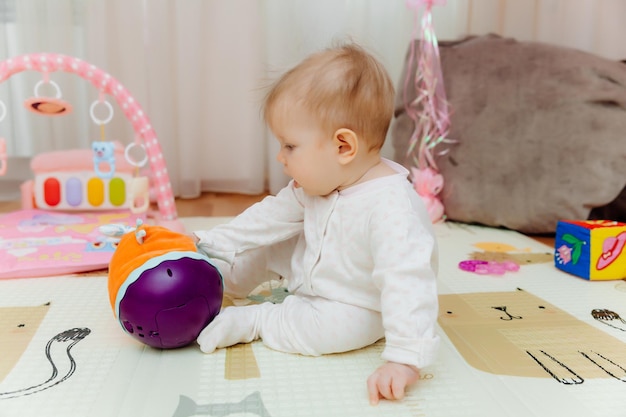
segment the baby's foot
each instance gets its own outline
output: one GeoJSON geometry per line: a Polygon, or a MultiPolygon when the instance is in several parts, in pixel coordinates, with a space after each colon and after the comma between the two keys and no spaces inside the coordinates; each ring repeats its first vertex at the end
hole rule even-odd
{"type": "Polygon", "coordinates": [[[258,312],[258,305],[251,305],[249,306],[238,306],[228,307],[221,311],[215,318],[200,334],[197,339],[200,349],[205,353],[212,353],[218,348],[222,348],[234,345],[238,343],[248,343],[258,338],[257,318],[258,312]]]}

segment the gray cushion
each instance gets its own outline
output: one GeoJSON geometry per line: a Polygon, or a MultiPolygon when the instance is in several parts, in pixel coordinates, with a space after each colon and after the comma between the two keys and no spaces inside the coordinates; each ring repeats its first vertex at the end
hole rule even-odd
{"type": "MultiPolygon", "coordinates": [[[[626,64],[577,50],[540,43],[524,42],[489,35],[440,44],[441,63],[447,95],[451,108],[451,129],[449,137],[460,142],[451,146],[448,154],[437,156],[437,162],[446,181],[441,196],[449,220],[505,227],[528,233],[554,233],[558,219],[585,219],[596,216],[626,221],[626,137],[626,64]]],[[[407,69],[406,65],[398,85],[396,115],[392,124],[392,138],[397,162],[410,166],[405,155],[414,124],[405,111],[401,94],[407,69]]]]}

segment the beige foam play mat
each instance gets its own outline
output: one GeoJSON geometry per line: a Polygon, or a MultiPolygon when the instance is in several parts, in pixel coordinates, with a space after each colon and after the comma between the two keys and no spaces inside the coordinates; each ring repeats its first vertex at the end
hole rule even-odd
{"type": "MultiPolygon", "coordinates": [[[[515,232],[449,223],[435,225],[440,245],[440,301],[439,330],[443,342],[437,363],[423,371],[422,380],[409,391],[404,401],[382,402],[375,408],[368,405],[365,380],[381,362],[382,342],[354,352],[313,358],[274,352],[258,342],[224,349],[208,356],[194,345],[176,350],[158,350],[144,346],[127,336],[113,317],[108,301],[105,272],[57,277],[0,281],[0,417],[55,416],[167,416],[259,416],[263,417],[328,416],[439,416],[626,416],[626,322],[626,284],[622,281],[591,282],[562,273],[553,266],[552,248],[515,232]],[[484,274],[459,269],[460,261],[515,262],[519,268],[501,270],[496,274],[484,274]]],[[[183,218],[188,230],[211,227],[227,218],[183,218]]],[[[281,288],[270,285],[260,290],[249,302],[281,296],[281,288]]]]}

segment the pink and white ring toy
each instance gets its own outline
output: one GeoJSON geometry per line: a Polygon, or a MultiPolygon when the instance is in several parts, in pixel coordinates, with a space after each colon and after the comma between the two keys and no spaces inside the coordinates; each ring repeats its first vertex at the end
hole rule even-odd
{"type": "MultiPolygon", "coordinates": [[[[4,138],[0,136],[0,176],[5,175],[7,171],[7,161],[8,157],[6,147],[6,142],[4,138]]],[[[0,122],[2,122],[5,117],[7,113],[6,105],[0,100],[0,122]]]]}
{"type": "Polygon", "coordinates": [[[109,74],[96,67],[78,58],[64,55],[47,53],[16,56],[0,62],[0,83],[5,81],[13,75],[24,71],[31,70],[42,72],[46,76],[53,72],[59,71],[77,74],[92,84],[102,95],[109,94],[114,98],[132,125],[136,134],[142,139],[153,175],[154,186],[159,213],[158,224],[174,230],[183,230],[182,224],[177,221],[177,213],[169,177],[161,149],[155,132],[147,116],[141,107],[124,86],[109,74]]]}

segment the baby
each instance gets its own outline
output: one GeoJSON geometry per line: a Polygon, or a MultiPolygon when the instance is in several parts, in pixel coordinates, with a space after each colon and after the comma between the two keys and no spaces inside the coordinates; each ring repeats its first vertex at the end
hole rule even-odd
{"type": "Polygon", "coordinates": [[[311,55],[280,78],[266,95],[263,116],[281,145],[277,158],[292,181],[275,196],[268,196],[228,223],[209,230],[194,232],[198,247],[212,259],[223,274],[226,294],[243,298],[273,274],[287,279],[289,294],[282,303],[227,307],[202,331],[197,340],[203,352],[260,339],[271,349],[306,355],[320,355],[359,349],[385,337],[385,346],[382,357],[386,362],[371,374],[367,382],[370,404],[377,404],[380,399],[402,399],[407,387],[418,380],[421,368],[433,362],[439,342],[435,329],[438,311],[436,280],[437,248],[430,221],[423,204],[407,179],[408,171],[401,166],[380,156],[393,111],[394,95],[393,84],[383,66],[359,46],[347,44],[311,55]]]}

